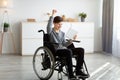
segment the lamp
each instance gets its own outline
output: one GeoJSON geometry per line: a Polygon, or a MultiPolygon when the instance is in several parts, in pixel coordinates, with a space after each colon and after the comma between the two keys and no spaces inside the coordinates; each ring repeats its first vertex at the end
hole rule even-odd
{"type": "Polygon", "coordinates": [[[13,0],[0,0],[0,8],[12,8],[13,6],[13,0]]]}
{"type": "MultiPolygon", "coordinates": [[[[4,30],[4,28],[9,26],[10,27],[9,20],[8,9],[12,8],[13,6],[13,0],[0,0],[0,9],[4,10],[3,11],[3,13],[2,18],[3,16],[2,21],[2,25],[1,23],[2,29],[2,37],[0,41],[0,53],[2,53],[2,49],[3,41],[4,37],[3,39],[4,33],[3,28],[4,30]]],[[[11,37],[12,37],[13,45],[15,51],[16,53],[16,49],[14,41],[12,31],[11,33],[11,29],[10,28],[11,37]]]]}
{"type": "Polygon", "coordinates": [[[3,11],[3,13],[2,18],[3,16],[2,21],[2,25],[1,23],[2,29],[2,33],[4,28],[4,26],[3,28],[4,24],[5,23],[9,23],[9,19],[8,10],[9,9],[13,7],[13,0],[0,0],[0,9],[4,10],[3,11]]]}

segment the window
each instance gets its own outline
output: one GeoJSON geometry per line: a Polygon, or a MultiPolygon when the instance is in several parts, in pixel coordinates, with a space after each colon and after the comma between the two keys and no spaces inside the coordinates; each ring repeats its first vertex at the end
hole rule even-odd
{"type": "Polygon", "coordinates": [[[119,3],[120,5],[120,0],[115,0],[114,3],[114,25],[116,33],[117,39],[119,39],[120,41],[120,8],[118,7],[120,7],[119,3]]]}

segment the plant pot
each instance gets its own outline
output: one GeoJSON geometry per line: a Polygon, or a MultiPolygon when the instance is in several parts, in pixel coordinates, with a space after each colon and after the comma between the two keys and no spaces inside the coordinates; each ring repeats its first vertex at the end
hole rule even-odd
{"type": "Polygon", "coordinates": [[[85,18],[81,17],[81,22],[85,22],[85,18]]]}
{"type": "Polygon", "coordinates": [[[4,27],[4,32],[7,32],[8,30],[8,28],[4,27]]]}

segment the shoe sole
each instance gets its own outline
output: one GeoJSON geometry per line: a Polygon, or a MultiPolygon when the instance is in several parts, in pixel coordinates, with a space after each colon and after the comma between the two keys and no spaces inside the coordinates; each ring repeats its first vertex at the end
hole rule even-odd
{"type": "Polygon", "coordinates": [[[76,77],[80,78],[88,78],[90,76],[86,76],[85,76],[80,75],[76,77]]]}

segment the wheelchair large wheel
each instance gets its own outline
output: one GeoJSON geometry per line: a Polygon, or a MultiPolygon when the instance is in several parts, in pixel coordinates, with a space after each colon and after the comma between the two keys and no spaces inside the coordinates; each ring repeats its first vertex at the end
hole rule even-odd
{"type": "Polygon", "coordinates": [[[39,47],[35,52],[34,56],[33,57],[33,68],[35,73],[38,77],[40,80],[47,80],[52,76],[54,71],[54,67],[55,61],[53,56],[50,50],[46,47],[39,47]]]}

